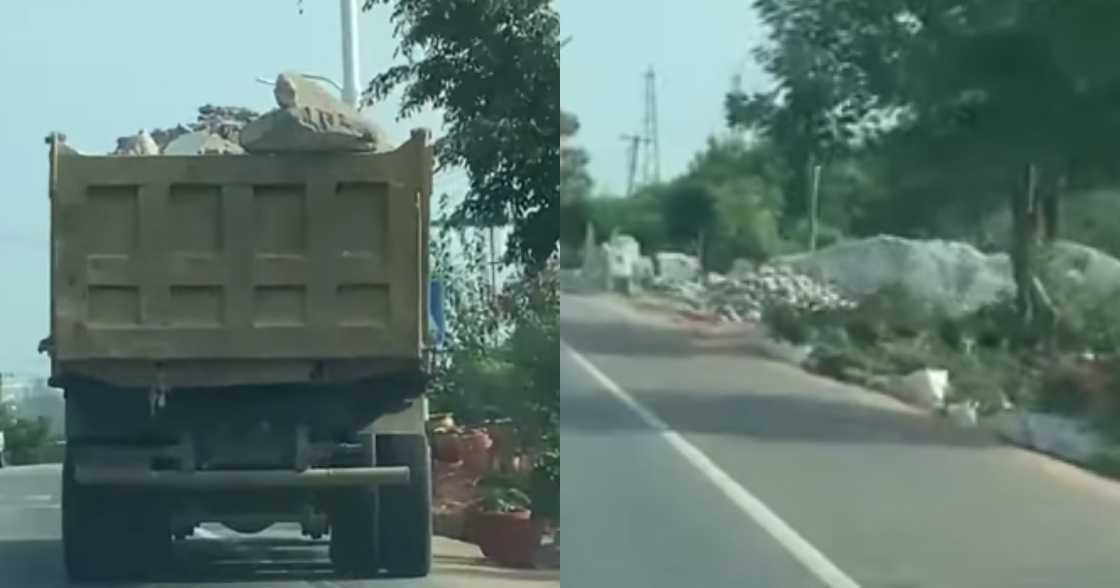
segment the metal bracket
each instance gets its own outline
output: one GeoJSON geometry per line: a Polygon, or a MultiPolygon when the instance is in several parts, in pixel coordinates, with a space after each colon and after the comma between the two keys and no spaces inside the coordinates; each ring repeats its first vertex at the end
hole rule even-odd
{"type": "Polygon", "coordinates": [[[149,393],[149,416],[154,417],[158,412],[166,407],[166,398],[169,388],[166,383],[166,375],[162,366],[157,366],[156,371],[156,381],[149,393]]]}

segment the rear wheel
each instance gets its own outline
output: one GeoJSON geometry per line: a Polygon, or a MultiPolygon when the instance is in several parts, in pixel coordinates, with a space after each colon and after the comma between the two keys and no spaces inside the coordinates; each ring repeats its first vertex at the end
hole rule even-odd
{"type": "Polygon", "coordinates": [[[335,501],[335,514],[332,518],[330,540],[330,558],[337,572],[348,576],[366,578],[374,577],[379,572],[378,541],[376,520],[378,515],[377,492],[365,489],[344,491],[335,501]]]}
{"type": "Polygon", "coordinates": [[[410,470],[410,483],[406,485],[386,485],[379,488],[382,511],[378,525],[382,550],[382,564],[391,576],[413,578],[428,576],[430,572],[432,557],[432,532],[431,501],[432,497],[430,448],[425,435],[384,435],[377,438],[378,464],[386,466],[408,466],[410,470]]]}
{"type": "MultiPolygon", "coordinates": [[[[379,539],[377,531],[380,512],[378,491],[374,488],[360,487],[339,490],[331,502],[330,513],[330,558],[337,572],[347,576],[368,578],[378,575],[380,566],[379,539]]],[[[374,465],[373,438],[370,434],[362,437],[363,455],[357,463],[345,465],[369,466],[374,465]]]]}
{"type": "Polygon", "coordinates": [[[153,497],[131,492],[79,485],[76,480],[73,459],[68,455],[64,461],[62,487],[62,535],[65,567],[69,577],[76,581],[107,581],[140,577],[170,556],[171,537],[164,512],[153,497]]]}

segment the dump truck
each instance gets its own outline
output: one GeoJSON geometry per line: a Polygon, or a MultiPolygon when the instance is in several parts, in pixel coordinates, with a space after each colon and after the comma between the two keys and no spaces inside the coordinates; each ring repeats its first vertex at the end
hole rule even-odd
{"type": "Polygon", "coordinates": [[[332,564],[347,576],[427,576],[431,563],[431,482],[425,389],[431,366],[428,247],[433,154],[428,131],[417,129],[406,143],[389,152],[355,152],[123,157],[78,155],[58,133],[50,135],[51,282],[50,335],[40,345],[51,358],[51,385],[65,390],[67,447],[62,474],[62,533],[66,571],[75,580],[112,580],[142,573],[165,558],[203,523],[216,523],[240,533],[259,533],[277,522],[298,523],[306,537],[328,537],[332,564]]]}

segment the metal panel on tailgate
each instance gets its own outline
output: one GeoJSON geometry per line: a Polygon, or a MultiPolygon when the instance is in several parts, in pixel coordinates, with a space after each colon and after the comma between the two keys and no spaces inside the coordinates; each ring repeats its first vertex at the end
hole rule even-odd
{"type": "Polygon", "coordinates": [[[141,359],[417,358],[422,342],[425,248],[423,243],[428,191],[425,170],[429,149],[422,136],[417,136],[394,152],[379,154],[317,154],[167,157],[57,157],[52,207],[53,265],[53,343],[56,360],[141,359]]]}

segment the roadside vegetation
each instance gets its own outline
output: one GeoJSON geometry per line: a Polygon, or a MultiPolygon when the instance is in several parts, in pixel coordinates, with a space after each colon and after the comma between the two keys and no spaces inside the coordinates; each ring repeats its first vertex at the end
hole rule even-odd
{"type": "Polygon", "coordinates": [[[56,448],[58,440],[51,436],[50,422],[44,416],[33,419],[18,417],[15,406],[10,403],[0,403],[0,431],[4,437],[4,456],[3,463],[7,465],[27,465],[41,463],[53,463],[61,461],[60,448],[56,448]]]}
{"type": "Polygon", "coordinates": [[[559,15],[551,0],[459,2],[455,0],[364,0],[363,9],[389,5],[401,63],[374,77],[363,97],[368,104],[398,94],[402,97],[399,113],[403,118],[429,107],[442,112],[445,129],[435,142],[436,167],[465,169],[470,187],[455,204],[445,197],[436,211],[441,229],[433,237],[433,275],[446,291],[447,331],[438,351],[430,399],[438,421],[432,423],[437,470],[436,501],[446,500],[461,485],[474,530],[462,528],[450,534],[478,543],[488,557],[506,565],[523,566],[534,562],[544,523],[559,524],[559,390],[558,205],[561,199],[557,164],[562,123],[559,105],[559,15]],[[504,260],[490,260],[482,233],[496,226],[511,229],[504,260]],[[517,517],[520,510],[532,511],[531,523],[517,517]]]}
{"type": "Polygon", "coordinates": [[[588,154],[580,148],[577,113],[565,114],[561,158],[562,230],[565,267],[577,267],[587,238],[602,242],[619,232],[636,238],[646,256],[660,251],[682,251],[698,258],[702,272],[728,272],[738,258],[758,263],[847,241],[889,234],[915,240],[943,239],[968,244],[985,253],[1007,253],[1014,285],[1008,295],[959,317],[930,314],[904,292],[885,290],[860,300],[856,307],[816,313],[776,304],[761,317],[773,334],[813,350],[808,367],[831,376],[883,389],[896,377],[933,366],[951,372],[954,399],[974,401],[982,414],[998,411],[1007,405],[1079,417],[1120,438],[1120,280],[1089,290],[1069,275],[1086,269],[1053,262],[1053,245],[1066,239],[1090,247],[1104,259],[1120,258],[1120,112],[1120,73],[1110,65],[1120,53],[1120,41],[1106,24],[1120,19],[1120,4],[1096,0],[1077,4],[1052,0],[965,0],[939,4],[911,1],[865,3],[857,0],[755,0],[753,5],[771,34],[754,55],[773,83],[760,92],[731,91],[722,96],[729,133],[711,140],[682,175],[624,196],[599,192],[587,170],[588,154]]]}

